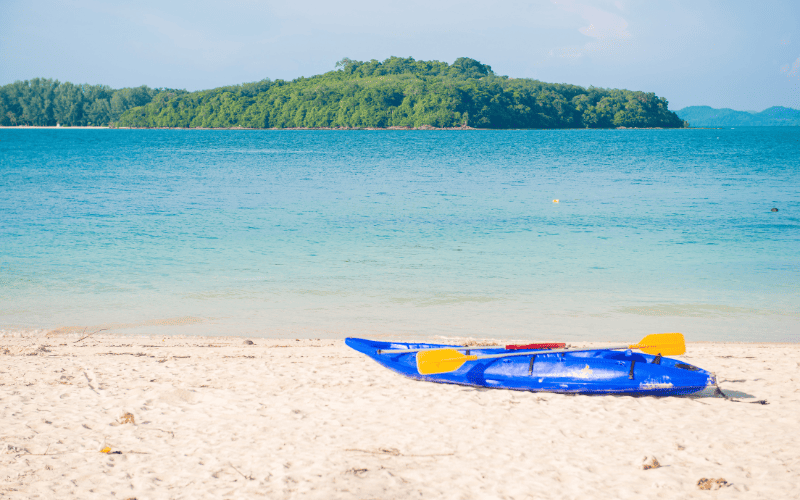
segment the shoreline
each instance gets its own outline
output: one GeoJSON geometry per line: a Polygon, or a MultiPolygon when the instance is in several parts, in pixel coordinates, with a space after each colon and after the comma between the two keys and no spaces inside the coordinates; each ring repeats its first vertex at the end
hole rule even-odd
{"type": "MultiPolygon", "coordinates": [[[[106,328],[98,330],[94,333],[83,327],[59,327],[50,329],[22,328],[0,329],[0,346],[4,340],[17,339],[21,340],[30,339],[78,338],[89,333],[91,338],[96,335],[115,339],[119,341],[137,339],[159,339],[192,340],[200,342],[204,339],[228,339],[232,341],[282,341],[282,337],[253,336],[239,333],[228,335],[213,334],[213,335],[177,333],[165,331],[163,333],[143,332],[124,333],[106,328]]],[[[572,345],[587,345],[598,346],[624,343],[636,339],[611,338],[600,340],[561,340],[550,337],[533,337],[473,336],[458,335],[455,331],[452,335],[432,334],[423,336],[401,332],[393,335],[382,332],[371,335],[384,341],[438,343],[461,345],[466,342],[479,342],[484,343],[493,342],[497,345],[534,343],[562,341],[572,345]]],[[[800,340],[796,342],[786,341],[698,340],[686,339],[686,346],[716,344],[726,346],[790,346],[800,348],[800,340]]],[[[303,341],[315,340],[334,341],[343,341],[345,337],[336,337],[324,336],[319,338],[298,332],[289,339],[303,341]]],[[[362,335],[371,336],[366,332],[357,332],[354,336],[358,337],[362,335]]]]}
{"type": "Polygon", "coordinates": [[[625,490],[640,498],[707,498],[702,479],[712,479],[720,495],[791,498],[800,479],[800,470],[795,465],[800,436],[793,430],[800,397],[793,382],[799,346],[762,345],[690,344],[687,355],[676,357],[716,373],[722,389],[736,401],[704,393],[687,397],[586,396],[476,388],[417,381],[395,374],[336,340],[322,339],[95,335],[81,339],[79,332],[52,336],[41,330],[19,338],[0,334],[0,385],[6,395],[0,408],[1,467],[8,472],[0,494],[15,498],[49,497],[68,498],[173,498],[176,494],[188,498],[459,498],[468,499],[524,497],[545,490],[550,498],[611,496],[625,490]],[[655,458],[661,467],[645,468],[655,458]],[[765,398],[769,404],[747,404],[765,398]]]}
{"type": "Polygon", "coordinates": [[[431,126],[409,127],[394,126],[381,128],[375,127],[298,127],[276,128],[256,128],[236,127],[216,128],[194,127],[126,127],[90,126],[0,126],[0,130],[4,129],[31,130],[139,130],[179,130],[186,131],[197,130],[220,131],[326,131],[423,131],[561,131],[574,130],[578,131],[601,130],[687,130],[691,129],[700,130],[715,130],[724,128],[703,128],[683,127],[679,128],[645,127],[576,128],[525,129],[492,129],[468,127],[435,127],[431,126]]]}
{"type": "Polygon", "coordinates": [[[105,126],[74,126],[76,127],[58,126],[0,126],[0,129],[18,129],[25,130],[48,129],[74,129],[78,130],[83,129],[89,130],[102,129],[111,129],[111,127],[105,126]]]}

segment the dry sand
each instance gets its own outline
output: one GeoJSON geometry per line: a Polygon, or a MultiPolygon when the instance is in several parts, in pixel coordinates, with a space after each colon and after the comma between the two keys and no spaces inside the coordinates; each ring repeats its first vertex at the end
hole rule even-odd
{"type": "Polygon", "coordinates": [[[488,390],[413,381],[395,374],[345,346],[342,340],[277,340],[232,338],[94,336],[77,343],[78,336],[31,333],[0,336],[0,498],[175,498],[441,498],[464,499],[509,498],[743,498],[800,499],[800,345],[691,343],[686,360],[717,373],[722,388],[740,398],[740,403],[718,397],[666,398],[598,397],[488,390]],[[702,478],[726,480],[705,491],[696,485],[702,478]],[[656,458],[661,467],[644,470],[644,458],[656,458]],[[770,404],[747,404],[763,398],[770,404]]]}

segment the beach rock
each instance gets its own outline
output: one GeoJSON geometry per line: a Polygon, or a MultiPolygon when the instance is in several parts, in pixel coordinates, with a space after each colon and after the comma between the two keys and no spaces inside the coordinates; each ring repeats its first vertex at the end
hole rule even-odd
{"type": "Polygon", "coordinates": [[[244,345],[254,345],[254,343],[253,341],[248,339],[243,342],[244,345]]]}

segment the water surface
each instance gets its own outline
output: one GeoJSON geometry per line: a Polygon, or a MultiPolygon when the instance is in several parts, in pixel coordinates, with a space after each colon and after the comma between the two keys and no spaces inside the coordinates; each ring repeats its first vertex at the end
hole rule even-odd
{"type": "Polygon", "coordinates": [[[411,131],[0,130],[0,329],[104,328],[125,332],[315,337],[440,335],[548,339],[636,339],[649,332],[681,331],[691,340],[799,341],[800,333],[800,127],[713,130],[411,131]]]}

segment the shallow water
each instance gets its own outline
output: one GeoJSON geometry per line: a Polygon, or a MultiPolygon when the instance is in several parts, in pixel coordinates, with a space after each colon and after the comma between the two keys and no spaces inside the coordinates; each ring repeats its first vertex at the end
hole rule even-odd
{"type": "Polygon", "coordinates": [[[787,127],[708,130],[506,131],[202,131],[138,130],[0,130],[0,329],[60,328],[77,330],[107,328],[118,332],[311,337],[358,335],[403,337],[436,335],[545,339],[635,340],[653,331],[681,331],[691,340],[800,341],[800,129],[787,127]]]}

